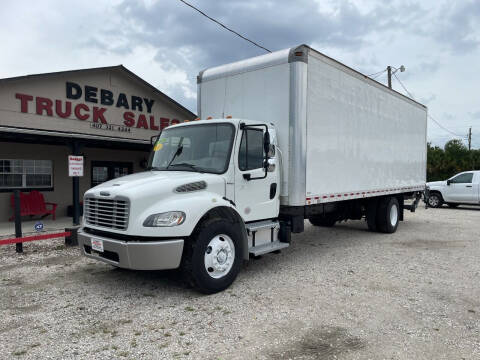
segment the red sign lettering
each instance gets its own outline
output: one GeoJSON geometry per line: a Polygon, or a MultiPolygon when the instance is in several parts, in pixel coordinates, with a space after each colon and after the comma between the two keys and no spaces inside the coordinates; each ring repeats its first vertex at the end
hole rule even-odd
{"type": "Polygon", "coordinates": [[[75,107],[74,112],[76,117],[80,120],[86,120],[89,118],[89,114],[88,113],[89,109],[87,105],[83,104],[77,104],[75,107]],[[87,113],[81,113],[81,110],[83,110],[87,113]]]}

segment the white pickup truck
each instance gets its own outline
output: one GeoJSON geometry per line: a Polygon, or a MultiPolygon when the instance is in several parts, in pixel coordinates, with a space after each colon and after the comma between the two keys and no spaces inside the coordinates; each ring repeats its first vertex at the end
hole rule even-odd
{"type": "Polygon", "coordinates": [[[456,207],[461,204],[476,205],[480,205],[480,171],[467,171],[455,175],[447,180],[426,183],[429,190],[428,200],[428,205],[435,208],[440,207],[445,203],[451,207],[456,207]]]}
{"type": "Polygon", "coordinates": [[[174,125],[163,130],[153,146],[149,170],[106,182],[87,191],[84,198],[84,224],[78,235],[82,255],[119,267],[140,270],[182,269],[187,278],[202,292],[211,293],[223,290],[233,282],[244,259],[288,248],[292,234],[304,232],[304,220],[308,219],[314,226],[333,226],[336,222],[365,218],[370,231],[394,233],[406,210],[414,211],[425,185],[426,165],[426,107],[306,46],[300,46],[202,71],[198,77],[198,109],[201,120],[174,125]],[[403,201],[414,198],[413,205],[403,201]]]}

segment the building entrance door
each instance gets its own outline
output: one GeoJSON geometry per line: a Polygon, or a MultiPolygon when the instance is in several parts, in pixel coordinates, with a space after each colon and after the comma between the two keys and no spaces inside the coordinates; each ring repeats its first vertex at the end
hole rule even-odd
{"type": "Polygon", "coordinates": [[[92,187],[93,187],[107,181],[126,175],[133,173],[133,163],[129,162],[122,162],[100,161],[92,161],[91,182],[92,187]]]}

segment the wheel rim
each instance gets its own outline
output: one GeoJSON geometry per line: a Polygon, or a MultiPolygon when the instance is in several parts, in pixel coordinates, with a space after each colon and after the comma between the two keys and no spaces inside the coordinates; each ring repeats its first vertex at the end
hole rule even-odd
{"type": "Polygon", "coordinates": [[[211,239],[205,251],[204,260],[205,268],[209,276],[216,279],[223,277],[229,273],[233,265],[235,257],[235,247],[231,238],[224,234],[220,234],[211,239]]]}
{"type": "Polygon", "coordinates": [[[393,204],[390,211],[390,222],[393,228],[397,224],[398,218],[398,208],[396,204],[393,204]]]}
{"type": "Polygon", "coordinates": [[[436,195],[432,195],[430,196],[428,201],[430,206],[434,207],[438,206],[439,200],[437,196],[436,195]]]}

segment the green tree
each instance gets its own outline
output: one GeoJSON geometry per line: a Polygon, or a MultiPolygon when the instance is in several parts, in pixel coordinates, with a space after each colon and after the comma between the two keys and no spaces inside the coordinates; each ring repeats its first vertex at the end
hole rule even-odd
{"type": "Polygon", "coordinates": [[[432,146],[430,142],[427,145],[427,181],[444,180],[462,171],[475,170],[480,169],[480,150],[473,150],[469,151],[462,141],[455,139],[447,142],[443,149],[437,146],[432,146]]]}

